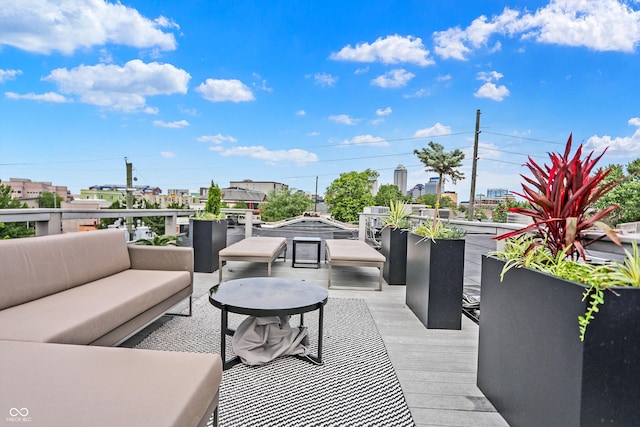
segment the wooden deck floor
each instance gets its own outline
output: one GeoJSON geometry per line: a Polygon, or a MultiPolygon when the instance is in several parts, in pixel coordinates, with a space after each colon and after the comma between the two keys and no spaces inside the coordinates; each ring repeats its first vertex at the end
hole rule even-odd
{"type": "MultiPolygon", "coordinates": [[[[405,286],[383,286],[382,292],[371,290],[378,286],[378,270],[371,268],[345,267],[337,268],[333,267],[332,286],[360,286],[362,290],[330,289],[330,298],[361,298],[365,299],[384,342],[416,424],[420,426],[509,426],[476,386],[478,326],[463,315],[462,331],[427,330],[405,304],[405,286]]],[[[479,293],[481,255],[496,247],[489,236],[467,236],[465,248],[465,291],[469,293],[479,293]]],[[[290,257],[286,262],[278,261],[273,264],[272,276],[302,279],[327,286],[327,265],[322,264],[320,269],[310,268],[292,268],[290,257]]],[[[223,269],[223,280],[236,278],[267,275],[267,268],[265,264],[230,262],[223,269]]],[[[195,273],[194,297],[205,294],[218,279],[217,273],[195,273]]]]}

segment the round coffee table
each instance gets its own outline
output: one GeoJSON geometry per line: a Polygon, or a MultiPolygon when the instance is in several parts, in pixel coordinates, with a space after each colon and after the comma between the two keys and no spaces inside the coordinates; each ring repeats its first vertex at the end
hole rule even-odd
{"type": "Polygon", "coordinates": [[[323,308],[328,299],[328,290],[316,284],[300,280],[287,279],[272,277],[254,277],[227,281],[213,287],[210,293],[209,300],[212,305],[221,309],[221,357],[223,361],[223,369],[228,369],[241,361],[238,356],[226,361],[226,336],[233,336],[235,330],[228,328],[228,312],[259,317],[270,316],[280,316],[300,314],[300,326],[304,323],[303,314],[319,309],[319,318],[317,355],[309,355],[299,358],[318,364],[322,364],[323,308]]]}

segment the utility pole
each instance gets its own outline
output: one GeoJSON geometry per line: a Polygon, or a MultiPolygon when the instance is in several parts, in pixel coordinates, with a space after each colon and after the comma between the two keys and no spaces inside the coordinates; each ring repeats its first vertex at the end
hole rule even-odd
{"type": "Polygon", "coordinates": [[[480,129],[480,118],[481,112],[479,108],[476,112],[476,123],[475,128],[474,147],[472,163],[472,168],[471,185],[469,202],[468,215],[468,220],[472,222],[473,218],[475,201],[475,195],[477,167],[478,153],[478,148],[480,129]]]}
{"type": "Polygon", "coordinates": [[[317,207],[318,189],[318,176],[316,176],[315,187],[314,204],[314,212],[318,213],[317,212],[317,207]]]}
{"type": "MultiPolygon", "coordinates": [[[[132,163],[128,162],[128,160],[125,156],[126,174],[126,209],[133,209],[133,186],[132,167],[132,163]]],[[[133,239],[133,217],[127,215],[126,220],[126,226],[129,233],[129,239],[133,239]]]]}

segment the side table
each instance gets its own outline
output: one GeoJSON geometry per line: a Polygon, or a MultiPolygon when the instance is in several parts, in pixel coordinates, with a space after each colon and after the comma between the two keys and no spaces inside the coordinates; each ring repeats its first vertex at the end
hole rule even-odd
{"type": "Polygon", "coordinates": [[[316,269],[320,267],[321,253],[321,247],[322,239],[314,237],[294,237],[292,240],[293,245],[292,256],[292,267],[295,268],[300,267],[304,265],[315,265],[316,269]],[[317,251],[316,260],[306,260],[304,261],[296,260],[297,256],[297,252],[296,248],[298,244],[303,245],[303,244],[310,245],[316,245],[317,251]]]}

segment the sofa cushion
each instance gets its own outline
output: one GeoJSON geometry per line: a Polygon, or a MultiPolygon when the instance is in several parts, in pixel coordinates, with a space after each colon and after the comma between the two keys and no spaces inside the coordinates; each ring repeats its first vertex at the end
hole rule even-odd
{"type": "Polygon", "coordinates": [[[78,344],[88,344],[180,291],[191,286],[189,271],[171,271],[127,270],[122,272],[61,292],[0,311],[0,339],[78,344]]]}
{"type": "Polygon", "coordinates": [[[0,269],[2,276],[0,283],[0,310],[27,302],[89,282],[103,278],[130,268],[129,256],[123,230],[111,229],[87,232],[80,232],[30,238],[0,240],[0,269]]]}
{"type": "Polygon", "coordinates": [[[222,372],[221,360],[218,354],[202,354],[116,348],[0,341],[0,376],[2,383],[0,390],[0,412],[3,418],[9,417],[12,407],[23,412],[31,420],[26,425],[57,427],[62,426],[196,426],[202,418],[208,418],[207,408],[217,398],[222,372]]]}

